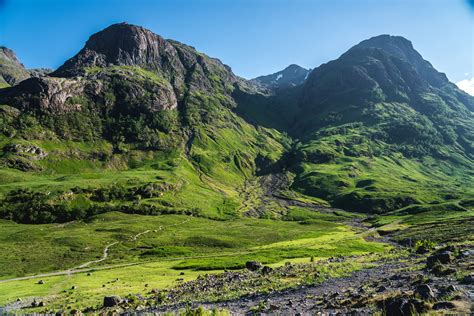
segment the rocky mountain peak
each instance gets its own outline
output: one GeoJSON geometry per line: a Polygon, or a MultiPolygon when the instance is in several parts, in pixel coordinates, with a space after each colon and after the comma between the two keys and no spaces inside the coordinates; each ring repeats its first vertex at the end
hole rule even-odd
{"type": "Polygon", "coordinates": [[[70,59],[53,74],[59,76],[74,76],[81,72],[85,67],[106,67],[110,65],[116,65],[139,66],[149,69],[168,69],[172,68],[176,69],[183,68],[179,61],[176,51],[171,43],[167,41],[158,35],[142,27],[126,23],[114,24],[94,34],[89,38],[84,47],[77,55],[70,59]]]}
{"type": "Polygon", "coordinates": [[[449,82],[445,74],[439,72],[427,61],[420,54],[413,46],[409,40],[401,36],[394,36],[385,34],[383,35],[379,35],[363,41],[351,48],[345,55],[357,54],[358,51],[364,50],[364,51],[377,49],[383,52],[383,53],[396,58],[411,65],[418,74],[421,77],[431,85],[439,88],[449,82]]]}
{"type": "Polygon", "coordinates": [[[268,75],[260,76],[251,80],[256,83],[270,89],[275,89],[286,88],[296,86],[302,84],[306,79],[310,71],[296,64],[292,64],[284,69],[275,73],[268,75]]]}

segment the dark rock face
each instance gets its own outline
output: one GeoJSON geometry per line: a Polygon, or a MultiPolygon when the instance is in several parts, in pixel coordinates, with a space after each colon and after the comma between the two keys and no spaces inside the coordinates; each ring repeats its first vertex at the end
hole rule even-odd
{"type": "Polygon", "coordinates": [[[175,41],[167,40],[142,27],[123,23],[112,25],[90,37],[85,46],[77,55],[70,59],[51,75],[62,77],[84,76],[87,68],[99,67],[103,68],[115,65],[120,66],[138,66],[156,73],[170,82],[174,89],[178,99],[182,97],[186,86],[192,91],[199,90],[211,90],[215,83],[209,76],[218,74],[223,83],[233,84],[241,80],[233,75],[229,67],[224,65],[218,60],[200,54],[193,48],[175,41]]]}
{"type": "Polygon", "coordinates": [[[292,64],[283,70],[269,75],[262,76],[252,79],[252,81],[266,88],[273,89],[280,89],[292,87],[300,85],[306,80],[311,70],[309,70],[294,64],[292,64]]]}
{"type": "Polygon", "coordinates": [[[414,49],[412,43],[408,40],[400,36],[380,35],[363,41],[352,49],[369,49],[371,48],[380,49],[401,60],[406,61],[413,65],[418,74],[433,86],[439,87],[445,84],[448,80],[445,74],[437,72],[428,61],[424,60],[420,54],[414,49]]]}
{"type": "Polygon", "coordinates": [[[47,110],[53,112],[66,112],[80,110],[81,105],[73,102],[66,102],[73,97],[81,95],[84,90],[85,84],[79,80],[59,78],[45,77],[43,78],[31,78],[22,82],[18,85],[8,89],[0,96],[1,100],[10,104],[20,109],[38,109],[47,110]]]}
{"type": "Polygon", "coordinates": [[[121,302],[121,298],[118,296],[105,296],[103,300],[103,307],[112,307],[116,306],[121,302]]]}
{"type": "Polygon", "coordinates": [[[130,25],[126,23],[121,23],[112,25],[102,31],[92,35],[86,43],[85,47],[75,56],[69,60],[54,73],[54,75],[68,75],[73,74],[85,67],[106,67],[111,64],[116,65],[135,65],[146,66],[147,68],[164,69],[175,71],[182,71],[183,67],[179,59],[177,50],[168,42],[161,37],[142,27],[130,25]]]}

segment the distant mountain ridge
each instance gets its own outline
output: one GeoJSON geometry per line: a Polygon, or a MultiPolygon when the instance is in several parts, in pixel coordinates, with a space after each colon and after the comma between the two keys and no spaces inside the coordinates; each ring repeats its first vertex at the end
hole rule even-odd
{"type": "Polygon", "coordinates": [[[268,75],[260,76],[251,80],[264,87],[272,89],[276,89],[292,87],[302,84],[307,78],[311,70],[306,69],[295,64],[292,64],[284,69],[275,73],[268,75]]]}

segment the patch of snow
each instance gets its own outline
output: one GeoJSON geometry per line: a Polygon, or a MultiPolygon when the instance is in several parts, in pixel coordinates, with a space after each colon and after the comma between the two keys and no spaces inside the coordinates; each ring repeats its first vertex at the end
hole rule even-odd
{"type": "Polygon", "coordinates": [[[276,80],[277,81],[282,78],[283,78],[283,74],[278,74],[276,80]]]}
{"type": "Polygon", "coordinates": [[[310,73],[310,71],[307,71],[307,72],[304,79],[305,81],[307,79],[310,73]]]}

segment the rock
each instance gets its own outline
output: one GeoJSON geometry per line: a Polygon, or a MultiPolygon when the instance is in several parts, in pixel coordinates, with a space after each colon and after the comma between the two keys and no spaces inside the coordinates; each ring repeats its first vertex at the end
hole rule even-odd
{"type": "Polygon", "coordinates": [[[74,284],[71,288],[71,290],[73,290],[77,289],[77,288],[74,284]]]}
{"type": "Polygon", "coordinates": [[[437,276],[442,276],[449,275],[457,272],[455,268],[448,267],[447,269],[444,265],[437,263],[432,267],[432,268],[431,272],[437,276]]]}
{"type": "Polygon", "coordinates": [[[40,280],[39,282],[38,280],[38,284],[45,284],[45,281],[44,280],[40,280]]]}
{"type": "Polygon", "coordinates": [[[446,287],[445,290],[445,291],[449,293],[456,292],[457,290],[457,289],[454,285],[450,285],[446,287]]]}
{"type": "Polygon", "coordinates": [[[417,286],[414,292],[415,294],[416,295],[420,297],[424,300],[434,300],[435,298],[435,296],[430,286],[426,284],[422,284],[422,285],[417,286]]]}
{"type": "Polygon", "coordinates": [[[121,302],[121,298],[118,296],[105,296],[103,300],[103,307],[112,307],[116,306],[121,302]]]}
{"type": "Polygon", "coordinates": [[[383,286],[380,286],[377,290],[377,292],[380,292],[378,293],[386,291],[388,289],[386,287],[382,285],[383,286]]]}
{"type": "Polygon", "coordinates": [[[246,262],[245,267],[250,271],[256,271],[262,268],[262,265],[260,263],[253,261],[248,261],[250,262],[246,262]]]}
{"type": "Polygon", "coordinates": [[[429,310],[429,306],[425,305],[427,304],[417,299],[410,299],[402,297],[392,298],[387,300],[383,302],[383,308],[387,316],[398,316],[413,315],[413,313],[423,313],[429,310]]]}
{"type": "Polygon", "coordinates": [[[466,249],[468,250],[464,250],[460,251],[459,256],[458,254],[457,258],[463,258],[467,257],[474,256],[474,249],[466,249]]]}
{"type": "Polygon", "coordinates": [[[262,269],[262,274],[270,274],[273,270],[273,268],[266,266],[265,265],[262,269]]]}
{"type": "Polygon", "coordinates": [[[31,307],[44,307],[46,304],[42,301],[33,300],[32,304],[31,302],[31,307]]]}
{"type": "Polygon", "coordinates": [[[183,272],[180,273],[181,276],[186,274],[183,272]]]}
{"type": "Polygon", "coordinates": [[[35,145],[25,144],[12,143],[7,145],[3,147],[3,152],[23,155],[27,155],[28,158],[34,160],[38,160],[42,159],[47,156],[47,153],[41,148],[35,145]]]}
{"type": "Polygon", "coordinates": [[[442,264],[446,264],[451,262],[452,260],[452,254],[451,252],[446,250],[432,255],[427,258],[427,265],[430,269],[431,268],[438,262],[442,264]]]}
{"type": "Polygon", "coordinates": [[[450,302],[438,302],[433,305],[433,309],[436,310],[449,309],[453,309],[457,306],[454,303],[450,302]]]}
{"type": "Polygon", "coordinates": [[[474,275],[472,274],[466,276],[462,279],[462,283],[465,284],[471,285],[474,284],[474,275]]]}
{"type": "Polygon", "coordinates": [[[416,251],[417,254],[424,254],[429,252],[429,250],[426,246],[422,245],[418,247],[416,251]]]}

